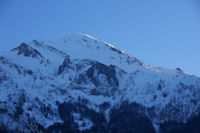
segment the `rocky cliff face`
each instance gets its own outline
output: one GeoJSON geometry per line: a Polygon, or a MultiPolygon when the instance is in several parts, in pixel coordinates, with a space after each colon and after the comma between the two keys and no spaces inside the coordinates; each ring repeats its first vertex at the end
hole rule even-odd
{"type": "Polygon", "coordinates": [[[193,133],[200,132],[199,124],[200,122],[200,78],[186,74],[178,69],[172,70],[153,67],[146,65],[136,58],[129,55],[109,44],[85,34],[78,34],[62,38],[54,42],[40,42],[35,40],[32,42],[24,43],[8,52],[4,52],[0,54],[0,132],[70,132],[77,133],[81,132],[86,133],[94,132],[117,133],[125,133],[129,132],[140,133],[193,133]]]}

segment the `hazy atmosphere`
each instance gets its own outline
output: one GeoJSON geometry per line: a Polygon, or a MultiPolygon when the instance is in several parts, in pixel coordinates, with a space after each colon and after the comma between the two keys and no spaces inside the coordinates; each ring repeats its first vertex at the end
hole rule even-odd
{"type": "Polygon", "coordinates": [[[51,40],[56,40],[63,36],[78,33],[85,33],[101,39],[112,44],[116,47],[123,50],[150,65],[171,68],[180,67],[184,72],[200,76],[200,51],[199,53],[200,45],[200,2],[197,0],[168,0],[164,1],[156,0],[148,1],[150,0],[128,0],[124,1],[116,0],[109,1],[105,0],[98,1],[88,0],[50,0],[34,0],[30,1],[26,0],[0,0],[0,52],[8,50],[17,46],[23,42],[28,42],[34,39],[51,40]]]}

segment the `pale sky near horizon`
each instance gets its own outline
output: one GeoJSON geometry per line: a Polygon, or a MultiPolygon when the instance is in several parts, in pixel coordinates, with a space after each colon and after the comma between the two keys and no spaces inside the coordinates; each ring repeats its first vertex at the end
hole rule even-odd
{"type": "Polygon", "coordinates": [[[40,0],[0,0],[0,52],[8,50],[17,46],[22,42],[28,42],[34,39],[49,40],[56,40],[66,35],[77,33],[83,33],[88,34],[110,43],[116,47],[123,50],[150,65],[155,66],[169,68],[174,69],[172,68],[180,67],[184,72],[200,76],[200,1],[198,0],[118,0],[40,0]]]}

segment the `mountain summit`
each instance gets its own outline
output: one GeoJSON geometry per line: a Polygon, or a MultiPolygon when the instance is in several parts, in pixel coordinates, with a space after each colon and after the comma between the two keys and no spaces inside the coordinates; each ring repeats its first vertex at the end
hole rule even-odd
{"type": "Polygon", "coordinates": [[[193,133],[200,132],[200,78],[186,74],[178,68],[173,70],[149,66],[136,58],[116,48],[110,44],[85,34],[77,34],[64,37],[54,42],[47,42],[34,40],[28,43],[23,42],[17,47],[9,51],[0,53],[0,132],[52,132],[93,133],[153,133],[193,133]]]}

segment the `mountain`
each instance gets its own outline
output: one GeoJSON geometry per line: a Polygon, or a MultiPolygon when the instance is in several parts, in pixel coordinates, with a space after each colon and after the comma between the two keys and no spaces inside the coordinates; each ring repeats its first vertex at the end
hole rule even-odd
{"type": "Polygon", "coordinates": [[[47,42],[34,40],[31,42],[21,44],[17,47],[9,51],[0,53],[0,132],[33,132],[64,133],[68,132],[77,133],[165,133],[195,133],[200,132],[200,78],[196,76],[186,74],[179,68],[173,70],[164,68],[154,67],[144,64],[143,62],[108,43],[104,42],[89,35],[83,34],[77,34],[64,37],[54,42],[47,42]]]}

